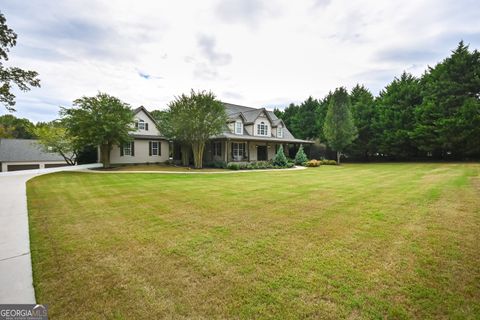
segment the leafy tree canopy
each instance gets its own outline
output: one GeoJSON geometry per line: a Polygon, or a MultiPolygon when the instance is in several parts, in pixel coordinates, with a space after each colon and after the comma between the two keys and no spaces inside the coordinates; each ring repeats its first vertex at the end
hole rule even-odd
{"type": "Polygon", "coordinates": [[[330,100],[323,130],[328,143],[333,149],[337,151],[337,163],[340,163],[340,155],[356,138],[358,134],[353,119],[350,109],[351,105],[349,94],[345,88],[341,87],[336,89],[330,100]]]}
{"type": "Polygon", "coordinates": [[[227,118],[224,106],[216,97],[212,92],[200,91],[196,93],[193,89],[188,95],[183,94],[170,103],[166,112],[158,118],[159,122],[159,128],[163,134],[172,139],[184,144],[192,147],[194,158],[195,168],[202,168],[203,164],[203,153],[206,141],[211,137],[220,134],[224,129],[227,118]]]}
{"type": "Polygon", "coordinates": [[[8,27],[5,16],[0,11],[0,101],[8,111],[15,111],[14,107],[15,105],[15,96],[12,92],[12,85],[14,84],[22,91],[28,91],[32,87],[40,87],[40,81],[37,77],[38,73],[34,71],[23,70],[17,67],[8,67],[3,64],[9,59],[8,54],[10,49],[16,45],[17,35],[13,30],[8,27]]]}
{"type": "Polygon", "coordinates": [[[7,115],[0,116],[0,138],[8,138],[27,139],[31,139],[35,137],[31,130],[35,125],[27,119],[23,118],[18,118],[12,115],[7,114],[7,115]]]}
{"type": "Polygon", "coordinates": [[[69,135],[73,137],[78,145],[83,146],[100,146],[101,158],[104,167],[109,167],[110,163],[110,151],[114,145],[122,145],[131,141],[130,132],[134,131],[133,120],[133,112],[129,105],[117,98],[104,93],[99,93],[93,97],[84,97],[74,100],[74,108],[61,108],[60,115],[69,135]]]}

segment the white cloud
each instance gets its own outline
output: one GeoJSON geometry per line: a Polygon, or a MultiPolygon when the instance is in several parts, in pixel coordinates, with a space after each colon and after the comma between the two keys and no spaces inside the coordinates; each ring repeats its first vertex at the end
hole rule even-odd
{"type": "Polygon", "coordinates": [[[427,67],[447,56],[462,38],[474,48],[480,47],[479,6],[472,0],[450,1],[383,1],[311,0],[287,1],[235,0],[155,2],[151,1],[76,1],[60,2],[51,0],[35,1],[4,0],[1,7],[7,22],[19,35],[17,47],[11,52],[10,64],[39,71],[42,88],[18,94],[17,114],[37,121],[54,119],[59,105],[71,104],[74,99],[102,91],[115,95],[134,106],[143,105],[150,109],[165,107],[174,97],[191,89],[211,90],[226,101],[254,106],[288,105],[291,101],[302,101],[311,95],[320,99],[330,90],[341,85],[351,87],[358,82],[363,83],[375,93],[405,69],[418,75],[427,67]]]}

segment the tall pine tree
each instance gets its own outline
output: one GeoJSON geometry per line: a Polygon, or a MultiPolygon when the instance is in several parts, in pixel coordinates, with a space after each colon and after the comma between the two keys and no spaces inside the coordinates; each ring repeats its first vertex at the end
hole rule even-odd
{"type": "Polygon", "coordinates": [[[476,49],[471,53],[462,40],[452,55],[426,72],[422,78],[423,94],[423,103],[417,109],[417,124],[413,134],[420,149],[444,158],[450,154],[458,158],[466,156],[480,154],[480,72],[480,54],[476,49]]]}

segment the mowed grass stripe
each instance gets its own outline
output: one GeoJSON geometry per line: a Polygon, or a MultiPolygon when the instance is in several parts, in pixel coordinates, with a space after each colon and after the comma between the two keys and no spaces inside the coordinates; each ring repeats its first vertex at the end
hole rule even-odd
{"type": "Polygon", "coordinates": [[[299,171],[284,171],[210,175],[114,174],[59,173],[38,177],[28,183],[28,194],[34,281],[38,302],[48,304],[53,318],[220,318],[407,318],[476,318],[480,312],[480,264],[478,259],[480,243],[480,164],[348,164],[340,167],[327,166],[299,171]]]}

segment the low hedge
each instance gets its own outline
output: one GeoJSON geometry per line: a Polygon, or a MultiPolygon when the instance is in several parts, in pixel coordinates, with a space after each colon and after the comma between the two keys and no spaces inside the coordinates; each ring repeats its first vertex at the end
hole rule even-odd
{"type": "Polygon", "coordinates": [[[259,161],[255,162],[229,162],[226,166],[227,169],[234,170],[247,170],[268,169],[280,169],[291,168],[295,165],[293,163],[289,162],[284,166],[274,165],[272,162],[268,161],[259,161]]]}
{"type": "Polygon", "coordinates": [[[334,160],[317,160],[313,159],[304,163],[304,166],[309,167],[318,167],[321,165],[335,165],[338,163],[334,160]]]}

